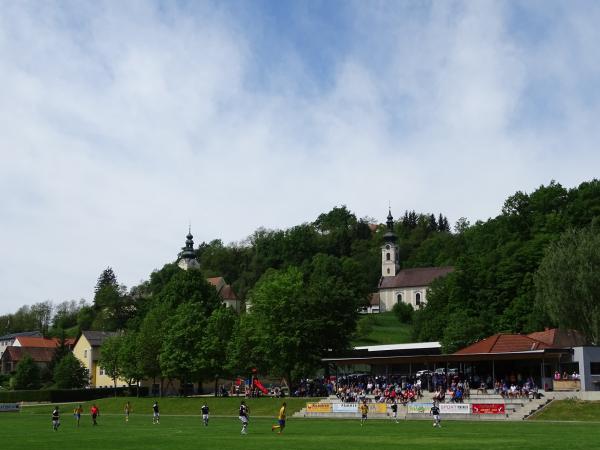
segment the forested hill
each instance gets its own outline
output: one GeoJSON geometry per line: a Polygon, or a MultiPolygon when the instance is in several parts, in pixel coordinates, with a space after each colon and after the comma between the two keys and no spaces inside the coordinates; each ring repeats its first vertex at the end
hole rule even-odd
{"type": "MultiPolygon", "coordinates": [[[[433,286],[428,306],[414,314],[414,338],[420,340],[442,340],[447,349],[452,349],[499,331],[513,332],[532,331],[554,324],[541,307],[536,309],[534,275],[549,243],[556,241],[566,229],[588,227],[600,214],[600,181],[594,180],[568,190],[553,182],[529,194],[518,192],[507,199],[497,217],[471,225],[462,218],[451,228],[443,214],[420,214],[411,210],[397,215],[395,223],[402,268],[453,265],[458,270],[433,286]]],[[[243,242],[225,245],[219,240],[200,244],[196,250],[203,276],[224,276],[241,299],[247,299],[258,281],[269,271],[297,269],[307,277],[322,269],[324,254],[329,268],[338,268],[340,278],[352,284],[353,304],[366,301],[368,294],[376,290],[381,271],[380,248],[385,227],[371,218],[358,218],[342,205],[320,215],[314,221],[283,230],[259,229],[243,242]]],[[[66,302],[55,305],[45,302],[22,308],[14,314],[0,316],[0,334],[35,329],[53,335],[66,328],[72,334],[81,328],[104,329],[137,328],[150,306],[149,300],[167,284],[179,269],[172,263],[149,275],[149,280],[128,290],[121,286],[108,291],[97,288],[93,304],[66,302]]],[[[117,287],[116,277],[109,284],[117,287]]]]}
{"type": "MultiPolygon", "coordinates": [[[[421,340],[441,340],[446,350],[450,351],[497,332],[530,332],[557,325],[576,326],[579,330],[581,324],[559,320],[543,298],[536,300],[536,272],[550,244],[556,242],[566,230],[589,229],[594,235],[600,216],[600,181],[594,180],[569,190],[554,182],[529,194],[518,192],[505,201],[500,215],[485,222],[479,222],[453,236],[460,253],[455,263],[457,271],[436,283],[428,296],[428,306],[414,315],[414,338],[421,340]]],[[[572,294],[563,296],[562,303],[572,302],[572,309],[580,311],[572,294]]],[[[565,275],[557,271],[555,279],[565,275]]],[[[587,310],[586,314],[593,315],[595,311],[587,310]]],[[[578,277],[578,272],[574,271],[573,279],[578,277]]]]}

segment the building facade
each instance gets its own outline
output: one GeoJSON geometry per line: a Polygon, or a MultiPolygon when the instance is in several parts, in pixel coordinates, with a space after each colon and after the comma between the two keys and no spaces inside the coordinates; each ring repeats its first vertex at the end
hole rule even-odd
{"type": "Polygon", "coordinates": [[[454,267],[431,267],[406,269],[400,270],[399,253],[396,234],[394,230],[394,221],[390,210],[388,214],[386,223],[387,229],[384,235],[384,242],[381,248],[381,278],[378,286],[379,302],[378,310],[382,312],[391,311],[395,304],[401,302],[409,304],[416,310],[427,303],[428,288],[435,279],[446,275],[453,271],[454,267]]]}
{"type": "MultiPolygon", "coordinates": [[[[104,371],[99,365],[100,353],[101,347],[104,341],[111,337],[117,336],[117,332],[93,331],[83,331],[75,343],[73,350],[74,356],[88,369],[89,375],[89,386],[92,388],[113,387],[113,380],[104,371]]],[[[117,380],[117,386],[126,386],[127,384],[125,380],[117,380]]]]}

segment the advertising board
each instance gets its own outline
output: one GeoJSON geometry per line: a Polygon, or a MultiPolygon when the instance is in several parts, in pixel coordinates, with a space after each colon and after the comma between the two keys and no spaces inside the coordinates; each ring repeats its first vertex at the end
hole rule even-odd
{"type": "Polygon", "coordinates": [[[307,403],[306,406],[306,411],[310,413],[331,413],[332,411],[332,404],[330,403],[307,403]]]}
{"type": "Polygon", "coordinates": [[[408,403],[407,406],[407,413],[412,414],[427,414],[429,413],[432,406],[432,403],[421,403],[416,402],[412,403],[408,403]]]}
{"type": "Polygon", "coordinates": [[[19,410],[19,405],[16,403],[0,403],[0,412],[18,412],[19,410]]]}
{"type": "Polygon", "coordinates": [[[472,414],[505,414],[505,404],[488,403],[490,404],[472,404],[472,414]]]}
{"type": "Polygon", "coordinates": [[[344,413],[354,413],[358,412],[358,404],[356,403],[334,403],[332,404],[333,408],[333,412],[344,413]]]}
{"type": "Polygon", "coordinates": [[[467,403],[441,403],[439,406],[441,414],[471,414],[471,405],[467,403]]]}

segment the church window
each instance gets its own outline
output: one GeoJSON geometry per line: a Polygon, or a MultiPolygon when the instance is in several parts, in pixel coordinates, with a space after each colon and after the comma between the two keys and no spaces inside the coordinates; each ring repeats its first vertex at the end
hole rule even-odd
{"type": "Polygon", "coordinates": [[[417,292],[416,294],[415,301],[416,306],[420,306],[421,304],[421,293],[417,292]]]}
{"type": "Polygon", "coordinates": [[[390,270],[388,267],[387,272],[387,274],[390,274],[390,270]]]}
{"type": "Polygon", "coordinates": [[[397,302],[400,303],[402,302],[402,295],[403,294],[399,293],[397,295],[397,302]]]}
{"type": "Polygon", "coordinates": [[[390,245],[388,245],[390,244],[386,245],[386,249],[389,250],[390,249],[390,245]]]}
{"type": "Polygon", "coordinates": [[[389,261],[390,259],[390,253],[386,253],[386,260],[389,261]]]}

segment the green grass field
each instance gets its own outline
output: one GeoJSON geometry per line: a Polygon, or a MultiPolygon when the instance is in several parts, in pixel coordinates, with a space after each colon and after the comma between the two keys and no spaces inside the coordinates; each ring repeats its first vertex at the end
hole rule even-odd
{"type": "Polygon", "coordinates": [[[361,316],[360,320],[365,321],[370,321],[372,325],[372,330],[366,336],[355,339],[352,343],[353,346],[359,346],[374,345],[389,344],[406,343],[411,342],[412,325],[400,323],[392,311],[378,314],[372,314],[361,316]]]}
{"type": "MultiPolygon", "coordinates": [[[[133,399],[134,412],[127,424],[120,412],[124,399],[98,401],[103,409],[97,427],[92,427],[89,415],[83,415],[80,429],[76,428],[70,405],[62,405],[61,427],[58,432],[52,432],[50,416],[51,405],[26,408],[23,413],[3,413],[0,417],[0,439],[2,450],[40,449],[55,450],[128,450],[171,449],[190,450],[199,448],[225,450],[231,449],[250,450],[283,449],[287,450],[338,449],[350,450],[416,448],[455,449],[589,449],[600,448],[600,427],[594,423],[563,423],[536,421],[512,422],[472,421],[444,421],[442,430],[433,428],[430,421],[402,421],[398,424],[385,420],[372,420],[362,428],[357,420],[309,419],[289,419],[287,428],[281,436],[271,432],[270,427],[275,419],[251,417],[248,436],[240,436],[240,423],[235,416],[238,399],[211,399],[215,415],[207,428],[203,427],[195,409],[204,399],[164,399],[160,401],[162,413],[160,425],[153,425],[149,408],[151,399],[133,399]],[[181,414],[167,414],[169,408],[181,414]]],[[[268,413],[274,417],[281,401],[271,399],[249,400],[253,415],[268,413]]],[[[286,400],[296,408],[296,398],[286,400]]]]}
{"type": "Polygon", "coordinates": [[[600,422],[600,402],[596,401],[564,400],[559,401],[555,401],[550,404],[543,410],[539,413],[533,416],[530,420],[547,421],[579,421],[600,422]]]}

